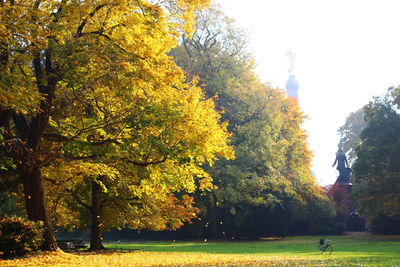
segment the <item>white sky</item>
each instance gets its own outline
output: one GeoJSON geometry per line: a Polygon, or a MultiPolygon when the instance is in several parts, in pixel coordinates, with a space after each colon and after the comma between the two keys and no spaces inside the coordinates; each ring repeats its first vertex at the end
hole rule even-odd
{"type": "Polygon", "coordinates": [[[337,176],[336,170],[332,167],[339,140],[337,129],[343,125],[348,114],[360,108],[375,96],[383,94],[391,86],[400,84],[400,1],[396,0],[274,0],[214,0],[222,6],[225,14],[236,19],[236,25],[250,30],[250,49],[253,53],[258,64],[257,71],[263,81],[283,88],[287,79],[288,61],[285,51],[290,50],[296,54],[295,73],[300,85],[299,98],[301,108],[310,117],[303,127],[308,131],[310,147],[314,154],[313,171],[318,181],[323,185],[334,183],[337,176]]]}

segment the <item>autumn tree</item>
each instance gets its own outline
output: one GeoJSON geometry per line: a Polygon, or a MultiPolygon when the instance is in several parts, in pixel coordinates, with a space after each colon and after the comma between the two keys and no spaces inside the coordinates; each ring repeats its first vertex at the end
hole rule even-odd
{"type": "MultiPolygon", "coordinates": [[[[143,105],[137,104],[158,95],[167,95],[172,90],[185,91],[180,72],[165,54],[175,45],[178,27],[185,30],[190,28],[193,11],[208,1],[165,1],[161,4],[144,1],[12,1],[2,0],[0,4],[0,70],[2,74],[0,81],[0,107],[1,151],[13,160],[19,176],[17,182],[22,182],[27,215],[30,220],[44,221],[46,229],[44,246],[47,250],[56,248],[46,209],[42,172],[42,168],[49,165],[57,159],[80,160],[90,157],[90,153],[74,153],[74,146],[80,142],[90,142],[92,147],[100,147],[104,144],[118,143],[119,137],[131,134],[134,128],[125,129],[130,112],[143,105]]],[[[147,164],[160,159],[147,159],[147,164]]]]}
{"type": "Polygon", "coordinates": [[[185,222],[195,217],[197,212],[192,198],[184,192],[192,192],[197,188],[203,190],[212,188],[212,178],[201,168],[202,164],[212,164],[216,158],[216,154],[221,157],[232,157],[232,152],[226,143],[228,135],[224,125],[218,124],[219,116],[215,111],[213,100],[202,101],[203,95],[200,88],[195,87],[182,91],[173,90],[164,100],[161,96],[154,96],[145,102],[145,107],[140,107],[130,114],[124,131],[131,131],[125,137],[119,136],[119,145],[112,144],[99,146],[84,141],[72,142],[70,147],[66,146],[64,152],[67,158],[43,169],[49,190],[63,192],[53,196],[49,191],[51,209],[55,221],[64,226],[85,227],[90,223],[92,231],[91,241],[91,249],[101,249],[101,232],[112,227],[117,228],[129,227],[135,229],[150,229],[154,230],[177,229],[185,222]],[[84,160],[69,160],[85,152],[84,160]]]}
{"type": "MultiPolygon", "coordinates": [[[[199,12],[193,37],[183,36],[180,46],[170,52],[178,64],[187,72],[187,76],[199,76],[208,97],[215,97],[217,104],[217,108],[223,112],[222,119],[229,122],[228,129],[233,133],[232,142],[235,148],[236,159],[232,161],[222,160],[208,168],[218,188],[216,191],[195,195],[203,212],[203,216],[197,223],[202,232],[196,234],[216,237],[237,236],[255,237],[268,234],[287,233],[292,225],[304,221],[317,212],[329,213],[332,209],[323,210],[322,205],[313,205],[319,201],[330,205],[321,188],[317,185],[310,171],[311,154],[307,146],[307,137],[301,127],[304,116],[299,109],[296,102],[286,98],[280,90],[261,83],[254,73],[254,61],[245,48],[246,41],[245,34],[234,26],[231,20],[223,15],[216,7],[199,12]]],[[[193,231],[196,226],[188,226],[186,231],[193,231]]],[[[316,231],[315,226],[304,231],[316,231]]]]}

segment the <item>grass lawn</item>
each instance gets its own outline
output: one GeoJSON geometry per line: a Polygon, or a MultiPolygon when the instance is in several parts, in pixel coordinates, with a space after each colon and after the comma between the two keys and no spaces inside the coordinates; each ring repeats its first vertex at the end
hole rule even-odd
{"type": "Polygon", "coordinates": [[[334,250],[332,254],[320,254],[317,248],[317,242],[322,237],[290,237],[279,240],[212,242],[154,242],[107,244],[106,247],[117,247],[139,249],[144,248],[144,251],[140,251],[128,253],[118,253],[74,255],[61,252],[47,253],[22,259],[0,261],[0,266],[42,265],[65,266],[175,266],[274,266],[400,266],[400,236],[335,236],[323,237],[332,240],[334,250]]]}

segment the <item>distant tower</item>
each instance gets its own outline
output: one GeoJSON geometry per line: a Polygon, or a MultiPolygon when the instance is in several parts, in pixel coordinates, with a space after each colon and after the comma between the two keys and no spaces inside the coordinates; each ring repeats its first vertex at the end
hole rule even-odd
{"type": "Polygon", "coordinates": [[[294,74],[295,54],[289,51],[288,50],[287,54],[289,61],[289,70],[288,68],[289,76],[288,80],[286,83],[286,88],[287,96],[296,100],[298,100],[298,91],[299,85],[294,74]]]}
{"type": "Polygon", "coordinates": [[[291,76],[290,74],[288,80],[286,83],[286,88],[287,96],[295,99],[298,100],[298,91],[299,85],[296,79],[295,75],[291,74],[291,76]]]}

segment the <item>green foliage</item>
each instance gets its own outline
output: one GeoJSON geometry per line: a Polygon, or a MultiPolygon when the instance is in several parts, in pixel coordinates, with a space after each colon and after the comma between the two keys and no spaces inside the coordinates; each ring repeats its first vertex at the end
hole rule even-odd
{"type": "Polygon", "coordinates": [[[23,214],[22,212],[16,204],[17,204],[17,198],[15,194],[7,193],[1,193],[0,196],[0,217],[10,216],[13,215],[18,216],[22,216],[23,214]]]}
{"type": "Polygon", "coordinates": [[[42,243],[43,225],[42,223],[30,221],[20,217],[6,217],[0,220],[0,250],[3,254],[4,257],[9,257],[22,256],[27,254],[38,250],[42,243]]]}
{"type": "Polygon", "coordinates": [[[356,155],[355,150],[360,141],[360,135],[366,126],[366,123],[364,119],[365,113],[363,108],[349,114],[344,125],[339,128],[338,132],[340,136],[340,140],[339,145],[348,156],[349,164],[352,165],[356,159],[356,155]]]}
{"type": "MultiPolygon", "coordinates": [[[[16,191],[17,183],[18,185],[17,179],[17,175],[16,166],[12,158],[9,156],[7,154],[4,150],[0,149],[0,194],[8,194],[16,191]]],[[[0,128],[0,136],[1,138],[1,126],[0,128]]],[[[0,145],[2,141],[0,138],[0,139],[0,145]]],[[[1,199],[0,202],[1,204],[1,199]]]]}
{"type": "MultiPolygon", "coordinates": [[[[385,232],[379,225],[374,226],[374,222],[381,224],[385,217],[392,221],[398,221],[400,214],[400,188],[399,184],[400,170],[400,115],[390,96],[381,98],[377,98],[365,107],[365,119],[367,123],[366,127],[362,132],[360,137],[361,141],[359,146],[356,149],[357,159],[353,166],[354,173],[356,184],[354,192],[354,198],[359,206],[361,213],[370,219],[373,229],[382,229],[378,232],[385,232]]],[[[391,232],[399,232],[400,223],[395,228],[391,227],[391,232]]]]}
{"type": "MultiPolygon", "coordinates": [[[[291,225],[305,219],[304,215],[311,215],[308,209],[316,201],[329,203],[321,188],[317,185],[310,171],[311,153],[308,148],[307,137],[301,127],[304,117],[295,101],[285,98],[283,92],[268,85],[262,84],[254,73],[253,59],[244,49],[246,41],[243,32],[235,27],[230,19],[224,16],[216,7],[199,12],[194,35],[190,38],[184,35],[180,46],[170,52],[175,61],[184,69],[188,76],[199,76],[200,84],[204,85],[206,96],[215,98],[218,109],[222,111],[222,119],[229,122],[228,129],[233,133],[232,143],[235,147],[236,158],[230,161],[222,160],[207,168],[214,179],[217,187],[215,191],[196,195],[196,199],[204,213],[201,221],[196,222],[196,229],[201,223],[204,236],[222,237],[231,236],[254,237],[264,235],[287,234],[291,225]]],[[[332,210],[318,209],[322,213],[329,214],[332,210]]],[[[312,231],[314,226],[306,231],[312,231]]]]}
{"type": "Polygon", "coordinates": [[[371,218],[370,223],[370,230],[371,230],[376,233],[385,234],[400,234],[400,226],[399,228],[400,220],[400,216],[395,216],[390,217],[382,214],[379,214],[371,218]]]}

